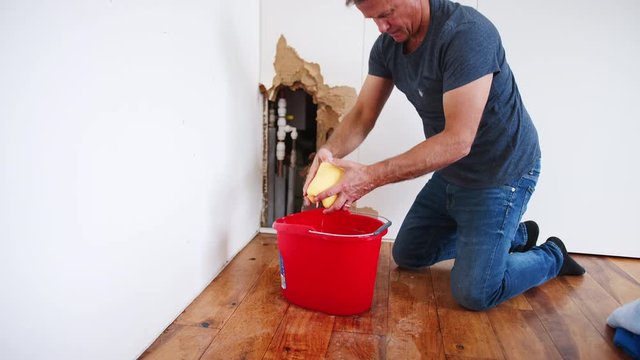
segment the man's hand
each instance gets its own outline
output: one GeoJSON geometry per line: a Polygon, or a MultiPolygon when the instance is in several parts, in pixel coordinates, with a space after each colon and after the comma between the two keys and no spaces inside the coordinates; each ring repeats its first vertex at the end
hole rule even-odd
{"type": "MultiPolygon", "coordinates": [[[[386,101],[394,88],[393,81],[386,78],[368,75],[365,80],[355,104],[351,109],[342,119],[334,130],[330,138],[318,151],[311,165],[303,189],[304,203],[305,207],[310,205],[307,195],[307,188],[315,176],[320,163],[326,161],[332,162],[337,166],[343,167],[341,162],[332,161],[334,156],[345,157],[359,146],[374,126],[377,119],[386,101]]],[[[329,209],[337,209],[337,204],[329,209]]],[[[345,199],[340,206],[347,202],[345,199]]]]}
{"type": "MultiPolygon", "coordinates": [[[[319,167],[320,163],[327,161],[331,162],[333,159],[333,155],[328,149],[324,148],[320,148],[316,154],[312,163],[309,169],[303,188],[303,200],[305,206],[309,206],[310,202],[307,196],[307,190],[309,185],[315,176],[319,167]]],[[[316,201],[322,201],[320,199],[316,201]]]]}
{"type": "Polygon", "coordinates": [[[333,164],[343,169],[344,173],[341,179],[337,184],[323,192],[318,194],[317,198],[320,202],[323,199],[337,194],[338,196],[336,200],[332,206],[324,211],[324,213],[330,213],[342,209],[349,209],[352,203],[359,199],[377,187],[374,183],[373,178],[369,167],[355,162],[337,158],[330,161],[333,164]]]}

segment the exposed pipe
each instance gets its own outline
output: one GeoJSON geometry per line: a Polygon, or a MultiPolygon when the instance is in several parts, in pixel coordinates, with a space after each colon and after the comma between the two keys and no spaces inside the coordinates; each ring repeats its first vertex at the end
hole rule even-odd
{"type": "Polygon", "coordinates": [[[290,156],[290,160],[288,177],[287,188],[287,206],[286,211],[287,215],[291,214],[295,211],[294,208],[294,199],[296,172],[296,164],[297,160],[296,151],[296,140],[298,136],[297,129],[288,125],[287,124],[285,131],[290,133],[292,141],[290,156]]]}
{"type": "Polygon", "coordinates": [[[275,213],[274,215],[276,219],[284,216],[286,212],[286,178],[284,175],[283,166],[285,155],[285,145],[284,141],[286,136],[285,126],[286,128],[286,101],[284,98],[280,98],[277,104],[278,106],[277,111],[278,117],[277,126],[278,124],[277,137],[278,141],[276,147],[276,158],[278,163],[277,168],[277,174],[275,178],[275,213]]]}
{"type": "Polygon", "coordinates": [[[267,221],[266,225],[270,226],[276,219],[275,216],[275,187],[276,155],[274,150],[276,146],[276,119],[275,110],[272,106],[269,110],[267,144],[268,144],[267,165],[267,182],[268,186],[267,190],[268,192],[267,217],[267,221]]]}
{"type": "Polygon", "coordinates": [[[276,149],[276,155],[278,162],[278,176],[283,176],[283,164],[285,156],[285,145],[284,141],[286,136],[286,99],[280,98],[278,101],[278,120],[277,124],[278,126],[277,135],[278,141],[276,149]]]}

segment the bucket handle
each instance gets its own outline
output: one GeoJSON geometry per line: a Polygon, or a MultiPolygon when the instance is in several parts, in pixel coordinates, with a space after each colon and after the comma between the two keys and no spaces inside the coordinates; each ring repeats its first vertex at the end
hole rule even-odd
{"type": "MultiPolygon", "coordinates": [[[[340,234],[329,233],[317,231],[309,229],[308,232],[312,234],[329,236],[342,237],[367,237],[379,235],[381,233],[390,226],[393,225],[391,221],[383,216],[377,215],[377,218],[380,218],[386,221],[383,225],[381,225],[378,229],[371,233],[363,234],[350,235],[340,234]]],[[[371,215],[366,214],[354,213],[356,214],[369,216],[371,215]]]]}

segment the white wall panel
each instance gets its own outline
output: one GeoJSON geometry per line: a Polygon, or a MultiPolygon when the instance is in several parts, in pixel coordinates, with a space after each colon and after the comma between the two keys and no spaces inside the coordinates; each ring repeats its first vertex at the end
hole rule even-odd
{"type": "Polygon", "coordinates": [[[260,80],[267,88],[271,86],[274,74],[273,62],[274,62],[277,42],[280,35],[284,35],[289,45],[296,49],[299,55],[307,61],[320,64],[321,71],[326,84],[331,86],[344,85],[353,87],[359,90],[362,80],[360,76],[361,62],[361,55],[363,51],[363,33],[364,19],[355,7],[347,7],[342,0],[323,1],[303,0],[261,0],[261,48],[260,55],[261,69],[260,80]]]}
{"type": "Polygon", "coordinates": [[[0,1],[0,272],[0,319],[0,359],[135,359],[207,285],[230,258],[250,240],[259,228],[261,189],[261,107],[257,87],[259,68],[259,2],[163,1],[112,2],[58,1],[0,1]]]}
{"type": "Polygon", "coordinates": [[[640,132],[640,109],[635,104],[640,93],[640,69],[637,64],[640,56],[640,22],[640,3],[632,0],[619,0],[604,2],[592,0],[517,2],[502,0],[479,0],[479,7],[500,29],[509,61],[516,75],[524,101],[538,129],[543,153],[542,176],[526,217],[538,219],[543,236],[558,235],[565,241],[570,251],[640,257],[639,238],[633,228],[637,215],[636,204],[640,203],[640,191],[635,183],[639,175],[637,137],[640,132]]]}

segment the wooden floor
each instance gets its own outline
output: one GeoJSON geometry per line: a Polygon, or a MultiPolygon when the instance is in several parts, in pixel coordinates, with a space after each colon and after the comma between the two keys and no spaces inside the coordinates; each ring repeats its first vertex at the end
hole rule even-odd
{"type": "Polygon", "coordinates": [[[640,298],[640,260],[576,255],[576,259],[589,271],[585,276],[557,278],[486,312],[467,312],[453,301],[449,284],[452,261],[443,262],[421,272],[400,271],[390,256],[391,243],[382,243],[372,310],[358,316],[340,317],[309,311],[287,303],[280,293],[279,259],[274,235],[258,235],[175,321],[140,358],[147,359],[486,359],[628,359],[612,342],[613,330],[606,325],[606,318],[620,305],[640,298]]]}

